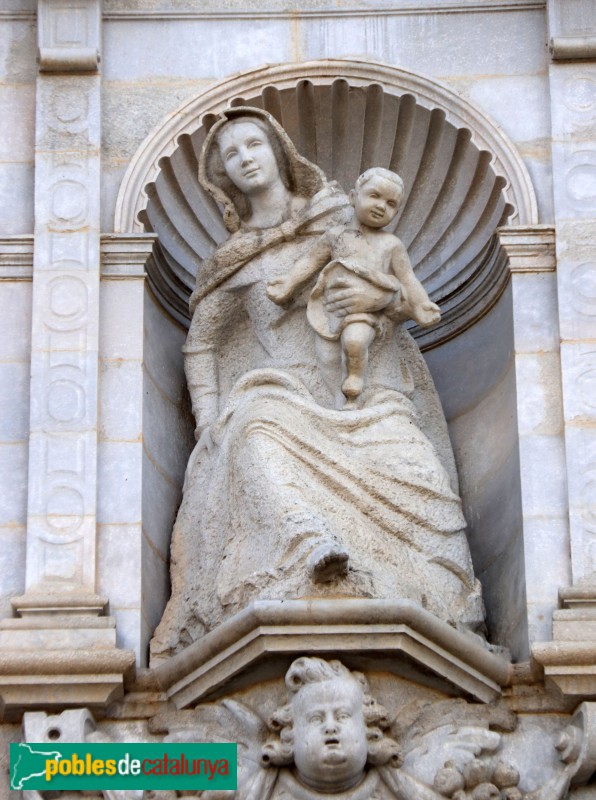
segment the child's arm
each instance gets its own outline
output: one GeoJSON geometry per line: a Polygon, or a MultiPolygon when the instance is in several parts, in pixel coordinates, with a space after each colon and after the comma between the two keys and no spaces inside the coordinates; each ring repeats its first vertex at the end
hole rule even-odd
{"type": "Polygon", "coordinates": [[[415,275],[405,247],[401,241],[395,237],[396,243],[392,254],[391,269],[402,285],[402,295],[400,305],[396,310],[403,319],[403,315],[413,319],[423,327],[428,327],[437,323],[441,316],[439,307],[430,300],[424,288],[415,275]]]}
{"type": "Polygon", "coordinates": [[[328,231],[316,240],[314,244],[304,256],[299,259],[287,273],[270,281],[267,286],[267,296],[276,303],[282,305],[291,299],[295,293],[303,287],[317,272],[332,259],[332,241],[328,231]]]}

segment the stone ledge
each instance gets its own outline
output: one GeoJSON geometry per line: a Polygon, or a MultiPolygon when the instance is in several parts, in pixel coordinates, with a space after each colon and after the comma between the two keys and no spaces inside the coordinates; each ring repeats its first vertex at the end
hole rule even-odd
{"type": "Polygon", "coordinates": [[[564,697],[587,700],[596,698],[596,585],[586,581],[559,591],[560,602],[563,608],[553,613],[553,629],[554,641],[533,644],[532,656],[543,669],[546,683],[557,688],[564,697]]]}
{"type": "Polygon", "coordinates": [[[116,630],[114,618],[107,617],[84,619],[54,617],[49,620],[26,619],[6,620],[0,624],[0,652],[46,650],[72,650],[113,650],[116,646],[116,630]]]}
{"type": "MultiPolygon", "coordinates": [[[[153,246],[157,238],[155,234],[140,233],[136,234],[121,234],[103,233],[101,237],[101,277],[116,279],[145,278],[145,263],[151,255],[153,246]]],[[[31,281],[33,276],[34,240],[33,234],[0,236],[0,281],[31,281]]]]}
{"type": "Polygon", "coordinates": [[[346,600],[257,601],[176,656],[155,666],[152,671],[169,698],[179,709],[187,708],[205,699],[213,699],[233,681],[238,685],[246,685],[256,679],[265,659],[269,662],[267,676],[283,674],[290,660],[303,653],[340,658],[354,668],[381,669],[405,676],[453,696],[467,696],[486,703],[496,700],[510,679],[511,665],[505,659],[490,652],[478,637],[457,631],[411,601],[403,600],[346,600]]]}
{"type": "Polygon", "coordinates": [[[564,641],[551,642],[535,644],[532,649],[533,658],[544,668],[545,683],[553,685],[566,697],[575,697],[579,699],[587,699],[596,698],[596,642],[564,641]]]}
{"type": "Polygon", "coordinates": [[[497,230],[500,247],[505,251],[508,260],[508,268],[511,273],[527,273],[554,272],[556,268],[555,239],[555,231],[553,226],[545,225],[530,226],[502,227],[497,230]]]}
{"type": "Polygon", "coordinates": [[[11,602],[15,614],[20,617],[61,615],[98,616],[104,612],[108,602],[107,598],[87,592],[83,590],[65,592],[60,594],[51,588],[46,591],[38,590],[29,591],[24,595],[13,598],[11,602]]]}
{"type": "Polygon", "coordinates": [[[101,272],[102,278],[122,279],[139,278],[145,278],[145,265],[152,252],[153,246],[157,238],[156,234],[101,234],[101,272]]]}
{"type": "Polygon", "coordinates": [[[561,604],[563,608],[589,608],[596,609],[596,584],[588,582],[581,582],[573,586],[567,587],[559,590],[559,596],[561,604]]]}
{"type": "Polygon", "coordinates": [[[88,707],[100,714],[109,704],[123,696],[125,682],[133,679],[135,659],[133,651],[117,650],[75,650],[4,652],[0,654],[0,720],[11,721],[21,718],[23,712],[39,709],[54,711],[69,707],[88,707]]]}

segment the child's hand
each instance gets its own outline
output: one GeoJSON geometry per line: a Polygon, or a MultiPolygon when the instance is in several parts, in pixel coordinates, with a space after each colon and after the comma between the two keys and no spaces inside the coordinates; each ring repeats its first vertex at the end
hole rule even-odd
{"type": "Polygon", "coordinates": [[[418,309],[414,320],[422,327],[429,327],[439,322],[441,317],[440,309],[436,304],[430,301],[426,301],[418,309]]]}
{"type": "Polygon", "coordinates": [[[295,287],[293,283],[288,275],[282,275],[268,282],[266,292],[268,297],[274,302],[279,305],[282,305],[289,301],[294,293],[295,287]]]}

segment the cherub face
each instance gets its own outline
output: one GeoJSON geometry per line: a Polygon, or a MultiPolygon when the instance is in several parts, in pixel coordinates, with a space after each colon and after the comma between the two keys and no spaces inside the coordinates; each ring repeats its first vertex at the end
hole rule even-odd
{"type": "Polygon", "coordinates": [[[354,207],[356,216],[359,222],[371,228],[383,228],[391,222],[397,213],[402,197],[402,191],[398,184],[379,175],[373,175],[362,185],[353,190],[350,194],[350,200],[354,207]]]}
{"type": "Polygon", "coordinates": [[[306,685],[292,698],[294,753],[294,760],[299,774],[304,783],[318,789],[340,790],[354,785],[361,779],[367,758],[366,726],[363,715],[363,691],[353,679],[345,677],[306,685]]]}
{"type": "Polygon", "coordinates": [[[247,195],[256,194],[269,188],[280,179],[279,169],[275,155],[266,135],[256,124],[246,121],[239,121],[225,126],[218,136],[218,145],[225,170],[228,176],[241,192],[247,195]]]}

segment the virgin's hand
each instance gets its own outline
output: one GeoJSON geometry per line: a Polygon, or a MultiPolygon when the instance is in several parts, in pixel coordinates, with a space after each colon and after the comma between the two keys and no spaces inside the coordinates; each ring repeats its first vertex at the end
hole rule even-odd
{"type": "Polygon", "coordinates": [[[202,429],[195,429],[195,436],[197,439],[197,443],[192,451],[186,468],[184,481],[183,492],[186,491],[190,481],[192,481],[192,477],[197,463],[205,454],[210,455],[213,451],[215,447],[211,434],[210,426],[202,429]]]}
{"type": "Polygon", "coordinates": [[[329,283],[325,295],[325,306],[327,311],[334,312],[340,316],[358,313],[372,313],[382,310],[392,302],[395,296],[394,292],[370,285],[366,287],[353,285],[345,279],[339,278],[329,283]]]}
{"type": "Polygon", "coordinates": [[[215,446],[212,438],[211,431],[210,427],[205,427],[202,431],[199,436],[195,447],[195,451],[197,454],[204,450],[206,450],[210,454],[213,450],[215,446]]]}

